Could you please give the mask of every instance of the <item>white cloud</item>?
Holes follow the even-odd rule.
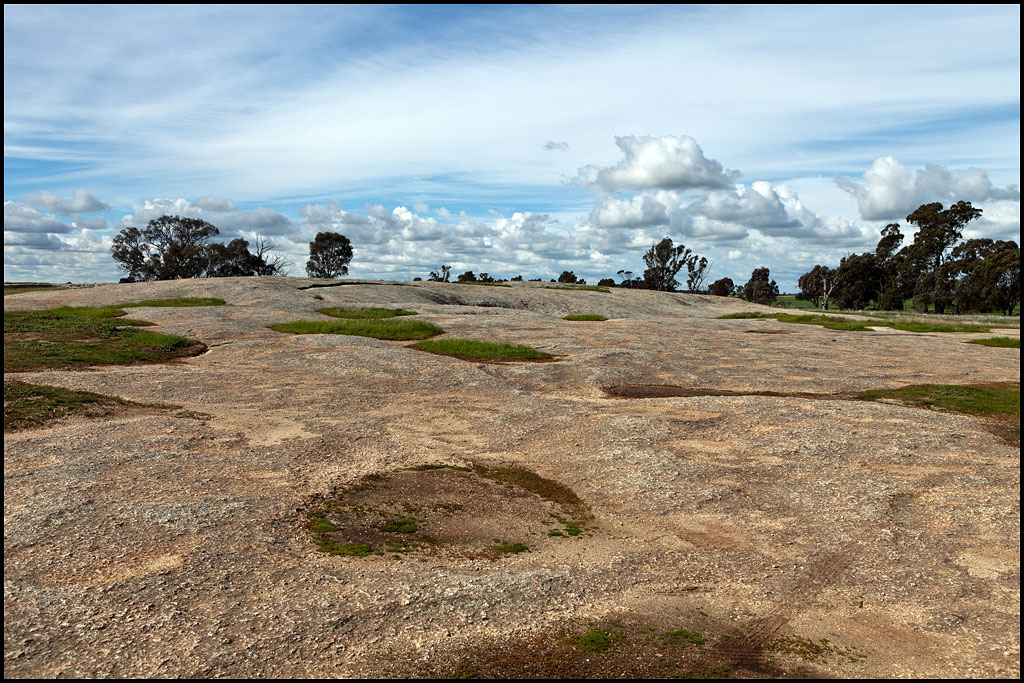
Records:
[[[548,141],[543,147],[546,151],[569,151],[569,144],[565,142]]]
[[[669,208],[663,203],[653,196],[644,194],[638,194],[628,199],[616,199],[608,197],[600,200],[591,213],[589,219],[593,226],[606,229],[651,227],[659,225],[667,225],[669,221]]]
[[[4,201],[4,230],[17,233],[44,233],[63,234],[72,231],[72,226],[64,223],[52,214],[46,214],[21,203],[10,201]]]
[[[592,165],[583,166],[569,182],[602,194],[610,194],[620,189],[647,190],[655,189],[678,190],[727,188],[732,186],[740,175],[738,171],[726,171],[718,161],[706,157],[694,138],[685,135],[652,137],[616,136],[615,142],[625,157],[614,166],[602,168]]]
[[[989,200],[1008,200],[1019,201],[1021,195],[1016,185],[999,188],[994,186],[983,169],[971,167],[965,172],[956,171],[942,165],[930,164],[919,170],[906,167],[892,156],[878,157],[863,174],[864,182],[858,183],[845,176],[839,176],[835,180],[838,186],[856,198],[861,217],[868,220],[901,220],[923,204],[935,202],[950,204],[959,200],[978,202]]]
[[[195,207],[205,211],[214,212],[228,212],[237,210],[237,207],[233,201],[229,199],[210,196],[203,196],[198,198],[192,203]]]
[[[800,221],[790,216],[786,206],[776,189],[769,183],[760,181],[753,183],[749,190],[744,186],[740,185],[728,190],[718,190],[710,192],[701,199],[687,206],[687,211],[695,216],[700,216],[717,221],[741,224],[747,227],[768,230],[790,229],[800,225]]]
[[[86,213],[106,210],[110,207],[83,189],[75,189],[72,200],[66,200],[48,191],[42,191],[38,193],[28,194],[24,197],[25,203],[35,208],[50,211],[62,215],[69,215],[77,213]]]

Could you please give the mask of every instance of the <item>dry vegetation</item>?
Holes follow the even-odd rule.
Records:
[[[11,677],[622,677],[1017,677],[1019,673],[1019,353],[967,341],[1019,338],[1019,328],[963,332],[889,326],[853,316],[837,329],[768,318],[718,319],[726,314],[778,312],[732,299],[637,290],[573,291],[520,282],[506,287],[467,287],[445,283],[367,283],[269,277],[142,283],[20,293],[4,301],[7,311],[219,296],[228,306],[131,308],[132,326],[205,345],[205,353],[164,363],[41,367],[6,375],[5,415],[15,399],[38,403],[53,386],[54,415],[5,427],[5,675]],[[437,327],[437,342],[467,340],[548,353],[548,362],[461,358],[409,349],[409,342],[338,333],[412,320]],[[306,320],[329,324],[328,333],[285,334],[270,328]],[[582,312],[606,319],[590,324],[563,319]],[[102,319],[111,336],[129,321]],[[383,310],[417,316],[382,320]]]

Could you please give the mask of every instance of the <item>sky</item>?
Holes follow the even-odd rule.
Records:
[[[443,264],[496,277],[555,278],[566,269],[592,283],[623,270],[643,273],[643,252],[666,236],[709,259],[709,278],[745,282],[754,268],[767,265],[783,291],[795,291],[798,277],[818,263],[835,267],[844,255],[873,250],[884,225],[897,221],[910,236],[905,217],[923,203],[965,200],[984,210],[964,236],[1020,241],[1020,5],[801,6],[544,6],[4,5],[4,281],[111,282],[122,276],[109,250],[117,232],[167,214],[201,218],[219,227],[219,240],[266,238],[291,264],[290,275],[304,276],[309,244],[319,231],[340,232],[353,243],[350,277],[389,280],[424,278]]]

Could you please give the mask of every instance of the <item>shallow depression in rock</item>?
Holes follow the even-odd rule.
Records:
[[[356,557],[415,554],[477,559],[496,559],[505,555],[541,549],[547,545],[592,536],[593,526],[583,503],[566,487],[521,468],[462,467],[429,465],[395,472],[369,475],[308,508],[306,526],[318,548],[327,554]]]

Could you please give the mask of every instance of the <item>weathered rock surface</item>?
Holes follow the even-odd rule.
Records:
[[[202,421],[159,415],[100,421],[83,418],[4,436],[5,675],[11,677],[357,676],[381,673],[380,654],[398,649],[421,658],[486,637],[535,634],[619,613],[683,623],[697,611],[736,627],[772,616],[776,632],[856,646],[866,659],[843,668],[821,663],[822,676],[1011,677],[1019,675],[1019,450],[1002,443],[973,418],[880,403],[777,396],[703,396],[633,399],[611,398],[601,387],[634,385],[824,394],[926,383],[1019,382],[1019,352],[962,343],[979,335],[839,332],[766,320],[716,320],[721,314],[760,307],[717,297],[619,290],[608,293],[555,290],[526,283],[509,288],[430,283],[330,284],[301,278],[230,278],[101,286],[7,297],[6,308],[106,304],[178,296],[219,296],[226,307],[133,309],[131,315],[208,344],[208,353],[173,364],[20,374],[19,379],[187,408],[212,416]],[[365,475],[421,464],[463,464],[518,464],[574,489],[594,515],[594,536],[517,538],[533,550],[492,560],[431,555],[332,557],[319,552],[304,525],[311,502]],[[397,342],[342,336],[281,334],[266,328],[271,323],[320,317],[314,309],[331,305],[393,305],[415,310],[453,336],[525,344],[559,356],[553,364],[483,364],[422,353]],[[611,319],[600,323],[563,321],[569,313],[598,313]],[[746,334],[754,329],[780,329],[789,334]]]

